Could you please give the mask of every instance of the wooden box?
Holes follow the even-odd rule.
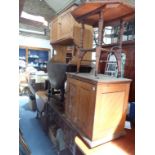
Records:
[[[110,77],[102,75],[101,74],[96,77],[92,75],[85,73],[81,73],[77,74],[73,73],[67,73],[67,95],[65,108],[65,112],[67,117],[78,129],[81,135],[90,145],[92,147],[113,139],[117,138],[124,134],[124,126],[126,117],[128,98],[129,94],[129,90],[131,79],[118,78]]]

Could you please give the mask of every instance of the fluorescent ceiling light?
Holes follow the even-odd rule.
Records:
[[[37,21],[42,23],[46,26],[48,26],[48,22],[46,21],[44,17],[40,16],[37,16],[26,13],[27,12],[22,11],[21,17],[31,20]]]
[[[31,30],[24,29],[20,28],[19,31],[24,32],[26,32],[31,33],[44,35],[44,32]]]

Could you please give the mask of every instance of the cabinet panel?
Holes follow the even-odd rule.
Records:
[[[93,119],[90,117],[93,117],[95,93],[95,89],[94,85],[88,84],[74,79],[68,78],[67,86],[67,90],[66,109],[66,114],[69,119],[84,133],[87,135],[85,136],[91,137],[92,135],[92,129]]]
[[[50,32],[50,39],[51,43],[52,41],[56,41],[59,37],[59,30],[60,24],[58,18],[55,18],[52,22],[52,26]]]
[[[66,114],[69,119],[76,123],[77,123],[77,110],[78,106],[77,108],[78,104],[78,82],[77,80],[69,79],[67,85],[67,92],[66,107]]]
[[[99,98],[98,96],[96,103],[95,118],[94,131],[93,135],[94,139],[97,139],[102,138],[108,135],[109,134],[117,132],[120,128],[118,127],[121,125],[122,121],[122,116],[124,108],[125,92],[121,91],[123,92],[115,92],[98,94]]]
[[[79,92],[79,102],[77,111],[78,115],[78,124],[77,124],[80,129],[85,133],[87,137],[91,138],[92,134],[93,117],[94,109],[93,111],[94,103],[95,91],[93,91],[93,86],[91,85],[92,86],[87,85],[83,85],[83,83],[80,83]],[[91,90],[90,88],[91,86]]]
[[[73,38],[73,28],[74,20],[70,13],[68,12],[66,13],[61,16],[60,17],[60,39],[67,38]]]

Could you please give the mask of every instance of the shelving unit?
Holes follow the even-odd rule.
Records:
[[[47,63],[50,57],[50,49],[44,48],[29,47],[25,46],[20,46],[19,49],[19,60],[24,60],[25,62],[25,67],[28,66],[32,66],[38,70],[42,70],[46,71]]]
[[[41,51],[29,49],[28,58],[28,65],[32,65],[34,67],[38,69],[42,69],[46,68],[48,59],[48,52],[46,51]]]
[[[133,40],[134,42],[135,36],[135,24],[134,20],[132,20],[127,22],[124,24],[124,25],[123,40],[122,38],[123,43],[125,41],[129,41]],[[111,33],[108,34],[107,35],[105,30],[104,38],[110,39],[112,41],[108,43],[103,42],[106,44],[109,44],[118,43],[119,40],[120,26],[121,25],[117,24],[113,26],[111,26]],[[106,27],[105,28],[106,30]]]
[[[19,51],[19,67],[23,67],[26,66],[26,50],[24,48],[20,48]]]

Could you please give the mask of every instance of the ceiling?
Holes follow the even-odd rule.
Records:
[[[48,39],[49,39],[49,24],[54,16],[55,16],[65,9],[67,7],[68,7],[74,3],[79,4],[89,0],[19,0],[19,31],[20,35],[31,36],[39,38]],[[36,21],[24,18],[25,17],[21,17],[22,13],[22,11],[23,11],[31,15],[42,16],[48,23],[48,25],[45,25],[41,22]],[[134,4],[134,0],[122,0],[128,2]],[[38,31],[42,33],[43,34],[38,34],[34,32]],[[31,31],[32,32],[25,32],[25,30]]]
[[[54,16],[55,16],[61,11],[65,8],[73,4],[73,3],[77,3],[79,4],[84,1],[80,0],[19,0],[19,31],[20,35],[31,36],[40,38],[49,39],[49,26],[48,26]],[[24,18],[23,16],[22,18],[22,11],[32,15],[41,16],[48,22],[48,25],[46,26],[41,22],[36,21]],[[45,34],[37,34],[33,32],[25,32],[25,30],[38,31],[43,33]]]

